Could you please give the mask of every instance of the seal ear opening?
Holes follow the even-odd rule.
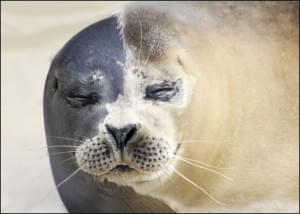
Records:
[[[57,91],[58,87],[58,79],[55,77],[54,76],[53,86],[52,86],[54,93]]]

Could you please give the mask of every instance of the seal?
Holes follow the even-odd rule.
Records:
[[[85,29],[68,42],[55,58],[51,65],[45,89],[44,112],[51,166],[59,192],[68,210],[72,212],[117,210],[123,212],[131,209],[126,204],[136,200],[124,196],[130,186],[140,194],[155,197],[178,212],[225,212],[247,210],[274,211],[288,206],[295,210],[298,185],[296,178],[297,157],[296,104],[292,101],[297,95],[294,77],[297,72],[298,53],[295,48],[299,32],[295,26],[297,14],[292,4],[288,3],[282,8],[269,4],[237,5],[218,3],[206,4],[195,3],[192,7],[176,9],[160,6],[126,6],[117,17],[108,18]],[[275,19],[276,15],[289,11],[284,19]],[[116,184],[114,195],[110,191],[112,184]],[[267,202],[258,205],[263,199]],[[278,207],[271,206],[275,201]],[[117,197],[121,191],[123,197]],[[138,195],[136,201],[143,197]],[[293,75],[286,75],[290,71]]]

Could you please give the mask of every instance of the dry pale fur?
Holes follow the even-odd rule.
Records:
[[[206,170],[197,168],[178,160],[177,170],[206,190],[216,199],[226,204],[220,205],[178,175],[171,168],[160,185],[156,180],[144,187],[136,187],[136,191],[157,197],[163,200],[177,211],[231,212],[235,211],[258,212],[270,212],[299,211],[298,202],[299,195],[298,170],[299,155],[298,106],[299,51],[298,2],[263,3],[251,2],[216,2],[212,3],[202,2],[200,3],[169,3],[169,5],[150,5],[138,7],[128,7],[121,15],[121,26],[127,34],[127,45],[153,66],[175,65],[178,56],[184,68],[188,83],[195,81],[190,87],[191,98],[181,115],[174,114],[178,129],[186,140],[198,140],[199,142],[183,143],[179,155],[201,161],[217,167],[226,167],[231,169],[217,169],[222,173],[232,178],[232,182]],[[160,35],[156,36],[161,43],[152,50],[149,41],[155,39],[148,34],[156,26],[168,32],[168,40]],[[140,37],[131,38],[132,35],[140,35],[138,24],[142,25],[142,29],[145,33],[141,43]],[[133,22],[134,27],[130,30],[130,14],[140,14]],[[160,57],[151,57],[152,52]]]

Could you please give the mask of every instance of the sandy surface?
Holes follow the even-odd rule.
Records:
[[[46,152],[42,108],[43,89],[46,76],[52,58],[68,39],[83,28],[111,14],[113,10],[123,3],[119,2],[1,2],[1,101],[1,197],[1,212],[61,212],[65,211],[60,201],[56,191],[48,192],[55,189]]]

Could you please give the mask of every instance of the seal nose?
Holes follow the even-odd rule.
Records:
[[[108,132],[109,133],[112,135],[117,146],[120,150],[123,150],[126,146],[129,140],[133,138],[133,137],[137,132],[137,125],[133,124],[130,124],[124,127],[120,128],[116,128],[110,125],[107,124],[105,125]]]

